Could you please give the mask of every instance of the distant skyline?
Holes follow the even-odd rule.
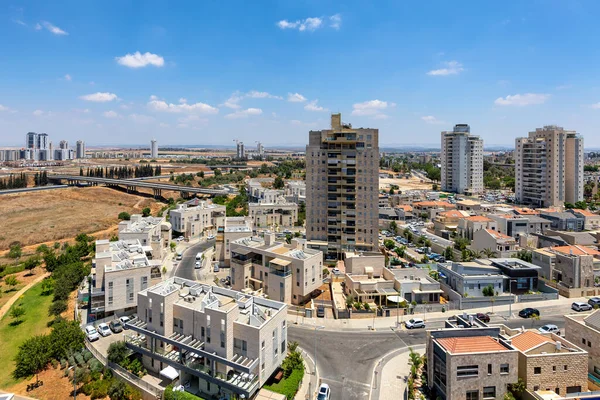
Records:
[[[252,4],[243,1],[166,3],[162,1],[126,2],[112,0],[101,2],[77,2],[17,1],[0,6],[0,36],[9,40],[0,41],[0,146],[23,146],[27,131],[47,132],[54,142],[84,140],[89,146],[143,144],[156,137],[160,146],[186,144],[234,146],[233,139],[243,140],[248,148],[260,141],[266,146],[305,146],[309,129],[328,129],[330,112],[341,112],[344,121],[359,127],[372,127],[380,129],[380,148],[416,145],[439,147],[440,132],[460,123],[470,124],[472,133],[481,136],[487,146],[514,146],[514,139],[545,125],[555,124],[584,135],[586,149],[600,148],[600,70],[596,39],[600,32],[595,16],[600,13],[600,3],[593,1],[570,1],[444,2],[413,3],[390,1],[373,2],[267,1]]]

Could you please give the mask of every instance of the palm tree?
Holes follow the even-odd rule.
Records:
[[[479,250],[470,250],[471,256],[473,258],[482,258],[483,252]]]
[[[496,251],[490,248],[486,248],[482,250],[483,256],[484,254],[486,258],[491,258],[496,257],[497,253]]]

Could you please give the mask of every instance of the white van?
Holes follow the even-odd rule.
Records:
[[[183,254],[183,253],[181,250],[177,252],[176,256],[176,260],[182,260]]]
[[[200,261],[202,258],[202,253],[200,252],[198,253],[197,254],[195,259],[197,260],[195,261]]]

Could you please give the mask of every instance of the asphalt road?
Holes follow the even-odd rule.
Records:
[[[377,362],[386,354],[397,349],[426,343],[426,329],[408,331],[380,330],[376,332],[364,331],[343,331],[337,332],[311,329],[310,325],[301,326],[290,325],[288,331],[288,340],[298,342],[300,346],[309,353],[310,357],[314,357],[316,342],[317,364],[322,382],[329,384],[332,392],[331,400],[360,399],[368,399],[371,388],[373,370]],[[537,328],[549,323],[556,324],[561,330],[564,326],[564,317],[560,314],[553,314],[546,317],[542,317],[539,321],[517,318],[506,321],[498,317],[492,319],[491,323],[502,323],[512,328]],[[427,329],[443,328],[443,321],[428,322]]]
[[[199,243],[187,248],[183,254],[182,260],[179,261],[174,271],[174,276],[191,280],[197,281],[196,272],[201,270],[200,269],[196,270],[195,265],[196,260],[195,259],[197,253],[202,252],[207,249],[215,245],[215,239]]]

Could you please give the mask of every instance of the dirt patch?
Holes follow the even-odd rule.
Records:
[[[163,205],[150,198],[142,198],[104,187],[93,187],[89,188],[72,188],[4,195],[0,204],[0,213],[3,217],[2,225],[3,229],[0,233],[0,257],[13,241],[19,241],[25,246],[46,243],[51,245],[55,242],[73,238],[80,233],[92,234],[96,232],[112,233],[118,221],[117,217],[120,212],[138,213],[145,207],[150,207],[153,213],[161,209]],[[29,249],[24,249],[27,254]]]
[[[419,179],[412,176],[408,179],[402,178],[379,178],[379,189],[382,189],[388,191],[392,185],[398,186],[400,191],[421,190],[432,190],[432,183],[423,182]]]
[[[64,377],[64,371],[59,368],[55,369],[50,364],[47,369],[43,371],[39,374],[39,379],[43,381],[43,385],[27,393],[27,385],[36,381],[35,377],[21,382],[11,387],[7,388],[8,391],[42,400],[62,400],[67,399],[73,396],[73,385],[69,378]],[[77,394],[77,399],[88,400],[91,398],[78,391]]]

